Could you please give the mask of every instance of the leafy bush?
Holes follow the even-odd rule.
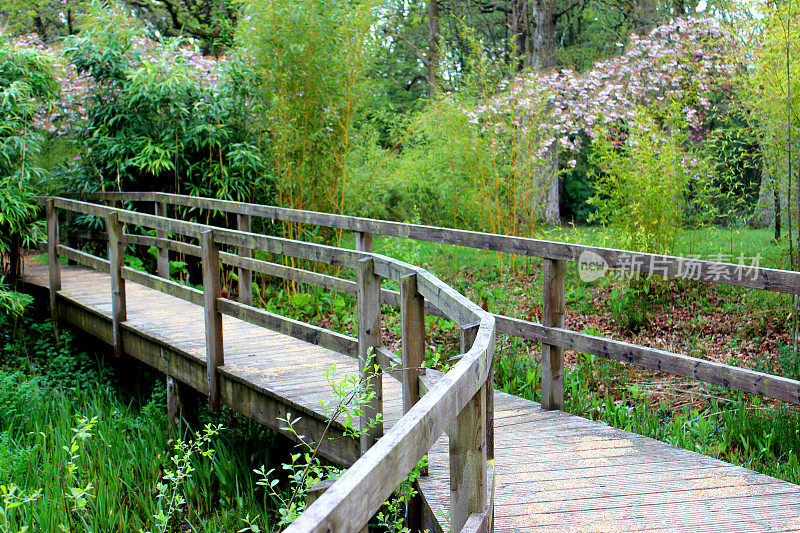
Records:
[[[42,139],[33,122],[39,105],[45,104],[54,97],[58,89],[50,58],[44,54],[8,47],[0,37],[0,257],[8,255],[15,247],[34,245],[42,239],[42,223],[34,221],[39,210],[35,203],[35,195],[43,190],[46,173],[36,165],[36,156],[41,149]]]
[[[84,30],[66,41],[64,51],[79,73],[90,75],[97,87],[86,119],[74,134],[86,147],[72,176],[74,190],[156,190],[242,201],[269,197],[271,188],[266,160],[257,145],[250,141],[241,123],[232,93],[218,88],[191,66],[182,51],[182,42],[178,40],[163,45],[150,42],[145,53],[132,46],[132,42],[148,42],[141,27],[122,14],[106,8],[96,8]]]
[[[662,117],[640,107],[627,127],[597,128],[593,155],[597,169],[603,169],[595,177],[596,194],[588,201],[598,209],[589,218],[608,226],[612,231],[617,245],[625,249],[657,253],[668,253],[673,249],[682,218],[690,183],[696,192],[705,186],[704,177],[711,175],[705,159],[697,152],[687,148],[683,121],[675,110]]]
[[[94,355],[76,348],[73,335],[69,330],[63,330],[57,340],[54,334],[51,321],[35,322],[29,316],[15,317],[0,314],[0,348],[4,363],[12,368],[20,369],[30,375],[47,376],[47,379],[59,384],[65,391],[86,390],[110,382],[109,370],[98,364]]]

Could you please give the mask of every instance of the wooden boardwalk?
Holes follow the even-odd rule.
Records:
[[[544,411],[537,403],[495,392],[495,531],[702,531],[713,532],[800,531],[800,487],[644,437],[558,411]],[[336,400],[322,373],[335,364],[338,376],[358,373],[357,360],[227,316],[224,320],[225,365],[221,369],[223,402],[249,417],[276,428],[275,418],[290,412],[307,420],[301,428],[313,437],[325,421],[319,400]],[[197,390],[205,390],[205,343],[202,307],[142,286],[127,282],[127,321],[124,325],[125,352],[161,370],[166,370]],[[111,297],[109,274],[64,264],[59,303],[62,318],[110,343]],[[442,522],[449,504],[448,438],[441,437],[430,453],[430,473],[420,481],[426,502]],[[384,374],[384,410],[387,430],[401,415],[401,386],[396,380]],[[323,453],[344,464],[351,464],[358,449],[341,439]],[[25,268],[25,283],[44,288],[48,286],[47,266],[30,263]]]

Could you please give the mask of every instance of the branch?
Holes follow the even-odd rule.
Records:
[[[421,74],[417,74],[406,84],[401,83],[392,77],[392,81],[404,90],[409,91],[414,84],[418,81],[429,81],[427,75]]]
[[[392,31],[387,28],[383,28],[383,33],[396,39],[400,40],[404,42],[414,51],[418,58],[424,65],[426,68],[429,67],[429,61],[419,48],[407,38],[400,34],[396,33]]]

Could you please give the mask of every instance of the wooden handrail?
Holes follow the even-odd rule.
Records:
[[[480,232],[364,218],[199,197],[156,192],[126,192],[122,193],[95,193],[91,196],[98,199],[143,202],[163,201],[172,205],[210,210],[233,214],[241,214],[282,221],[314,225],[357,232],[363,234],[374,234],[419,240],[584,264],[596,260],[601,261],[610,269],[619,269],[646,274],[767,290],[800,295],[800,272],[640,252]]]
[[[641,346],[565,329],[551,319],[550,325],[494,314],[497,332],[535,341],[553,347],[578,351],[639,366],[796,404],[800,404],[800,381],[705,360],[663,350]],[[348,294],[355,295],[356,283],[335,277],[254,260],[249,260],[254,270]],[[555,399],[549,406],[559,407],[564,395],[557,396],[563,386],[563,378],[559,373],[563,367],[558,364],[563,356],[559,353],[554,364],[551,356],[549,368],[543,370],[543,381],[553,385],[544,387],[543,395]],[[800,273],[757,268],[758,276],[768,279],[776,272],[800,283]],[[169,240],[166,246],[183,253],[195,253],[196,246]],[[381,290],[382,303],[399,306],[398,292]],[[156,198],[173,199],[192,198],[158,193],[144,193],[144,200],[149,201]],[[139,240],[142,244],[155,245],[154,237],[125,235],[132,242]],[[425,314],[449,317],[426,300]],[[139,193],[110,193],[103,196],[138,200]],[[223,263],[238,267],[234,254],[221,254]],[[201,199],[200,205],[206,205],[207,200],[217,209],[222,207],[216,200]],[[470,326],[468,321],[456,320],[462,328]],[[341,220],[339,215],[328,215],[336,220]],[[550,287],[559,287],[560,279]],[[399,283],[400,279],[396,275],[392,278]],[[715,265],[725,264],[710,262]]]
[[[249,233],[241,222],[237,231],[168,218],[165,200],[155,197],[157,216],[63,198],[47,199],[49,230],[48,246],[51,263],[51,289],[54,301],[58,288],[58,252],[79,262],[111,272],[114,299],[113,324],[116,333],[126,318],[124,279],[128,279],[175,296],[200,303],[201,297],[205,318],[209,404],[214,409],[219,403],[218,371],[224,364],[221,314],[227,314],[299,337],[346,353],[359,356],[362,379],[378,394],[365,409],[364,425],[378,418],[382,411],[380,371],[383,366],[395,363],[395,358],[380,349],[380,278],[393,279],[405,287],[403,329],[414,328],[403,335],[406,357],[420,363],[420,335],[424,333],[423,307],[425,300],[445,316],[475,332],[474,340],[454,368],[420,398],[419,377],[404,380],[402,370],[398,376],[404,383],[405,415],[384,435],[379,423],[362,438],[363,456],[288,529],[294,531],[360,530],[448,427],[451,431],[451,530],[470,531],[475,523],[490,531],[493,500],[487,488],[489,472],[486,438],[492,418],[486,411],[493,386],[489,383],[495,333],[495,318],[425,270],[385,256],[369,253],[368,239],[364,237],[361,252]],[[221,296],[219,268],[226,260],[245,270],[269,269],[269,263],[247,257],[252,249],[329,264],[358,269],[358,341],[337,333],[282,317]],[[57,208],[105,218],[109,244],[109,262],[57,243]],[[203,292],[172,282],[164,265],[172,248],[201,253],[204,288]],[[158,246],[158,277],[123,266],[122,249],[125,242]],[[156,237],[125,236],[123,222],[156,229]],[[167,237],[170,232],[201,239],[201,246],[173,242]],[[219,249],[220,244],[237,247],[237,254],[227,254]],[[122,351],[121,336],[114,335],[115,352]],[[313,281],[335,284],[327,276]],[[272,271],[294,274],[295,269]]]

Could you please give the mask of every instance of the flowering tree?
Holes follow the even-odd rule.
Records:
[[[622,56],[596,63],[588,72],[579,73],[566,69],[544,73],[532,72],[508,81],[501,88],[501,92],[476,106],[465,110],[471,122],[483,133],[505,131],[518,135],[536,135],[537,147],[531,156],[543,159],[555,144],[562,152],[573,153],[580,150],[583,137],[591,139],[598,127],[605,128],[623,125],[635,118],[637,106],[662,105],[678,102],[695,141],[705,138],[704,116],[711,112],[719,93],[730,90],[729,79],[736,67],[728,55],[733,44],[728,34],[708,19],[679,19],[671,23],[656,27],[645,37],[631,36]],[[553,188],[552,182],[533,185],[540,190]],[[567,164],[574,167],[576,159],[570,158]]]

